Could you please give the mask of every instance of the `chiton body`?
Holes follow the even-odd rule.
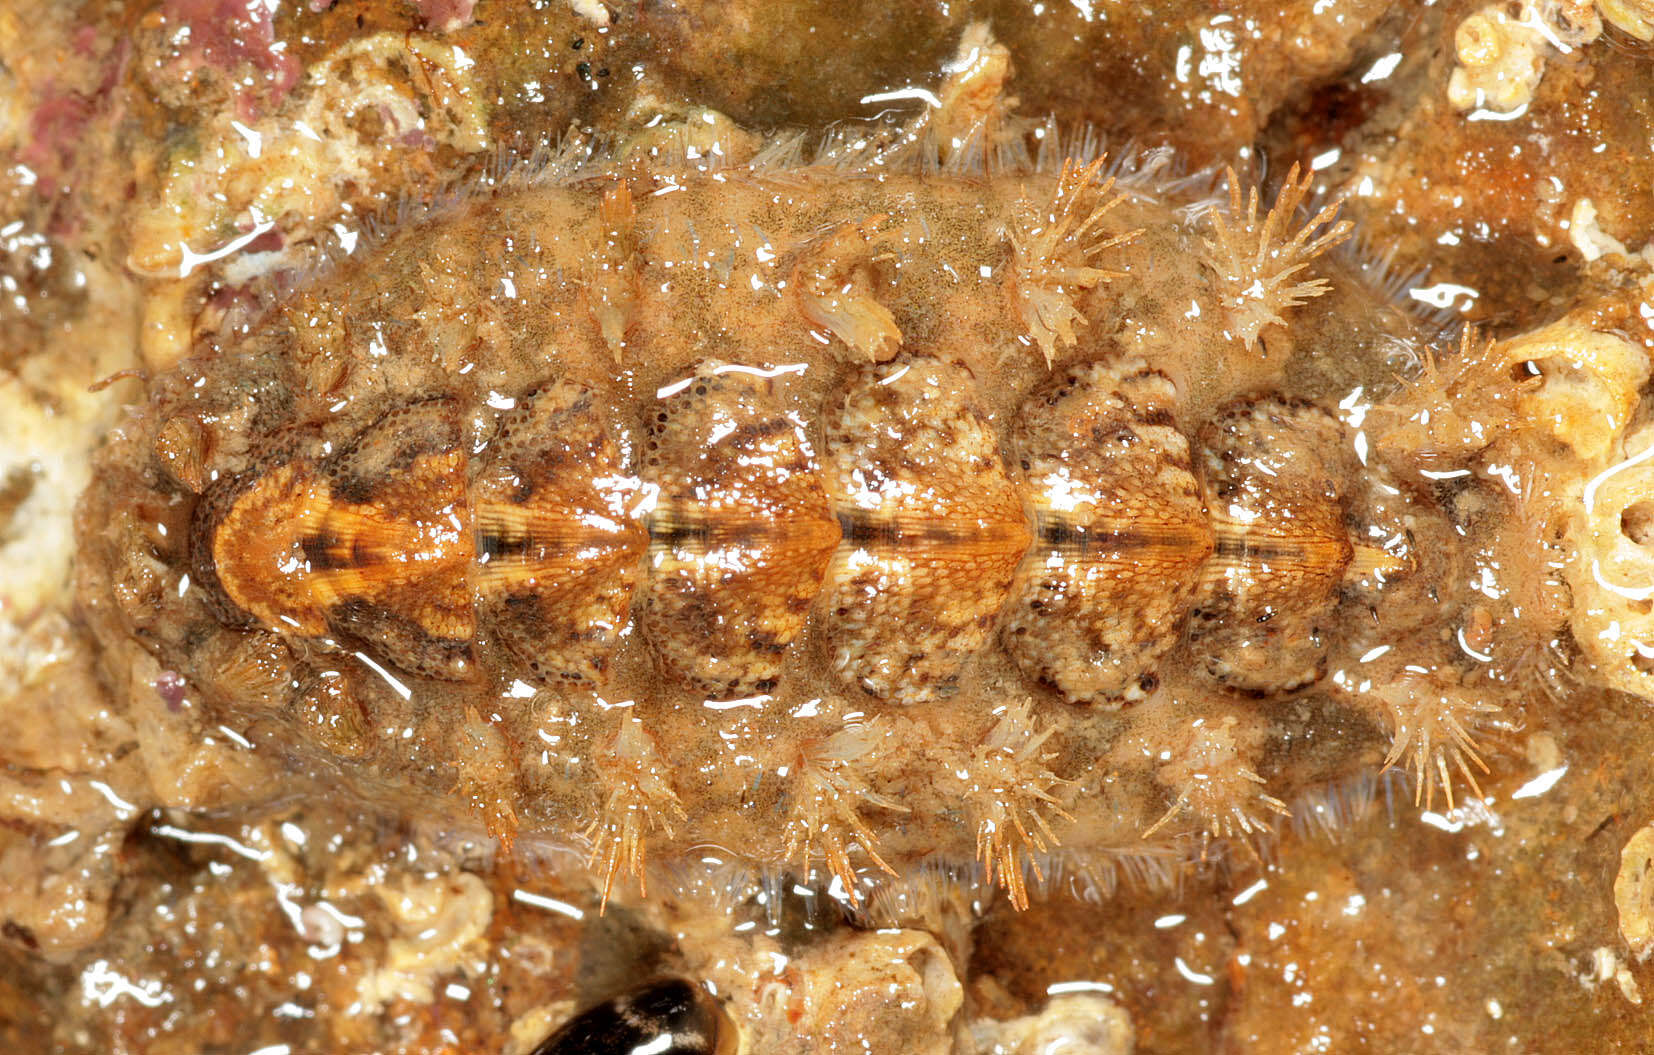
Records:
[[[1211,472],[1196,476],[1187,438],[1174,427],[1170,381],[1137,360],[1092,362],[1061,370],[1012,416],[1013,441],[993,428],[968,371],[935,358],[906,357],[848,374],[848,390],[808,417],[791,411],[778,379],[789,367],[703,362],[688,379],[662,389],[634,430],[609,423],[615,393],[565,381],[503,401],[511,410],[495,417],[440,395],[394,406],[332,453],[304,457],[298,437],[282,437],[271,460],[209,485],[190,522],[189,571],[222,621],[328,648],[362,649],[403,673],[450,681],[517,679],[603,688],[625,638],[635,635],[665,670],[711,701],[775,693],[812,621],[840,684],[889,704],[951,696],[971,659],[997,639],[1020,671],[1072,703],[1116,705],[1153,689],[1157,664],[1198,611],[1191,645],[1218,683],[1266,692],[1314,680],[1354,551],[1340,479],[1321,463],[1320,446],[1338,425],[1315,407],[1254,400],[1223,412],[1213,437],[1248,439],[1266,426],[1297,472],[1226,471],[1240,445],[1200,451]],[[492,423],[482,445],[465,436],[466,417]],[[806,420],[824,420],[821,455],[810,441]],[[1216,515],[1208,496],[1244,490]],[[631,432],[642,454],[634,465],[620,453]],[[1376,560],[1400,570],[1408,559],[1380,552]],[[1010,473],[1000,449],[1009,449],[1022,471]]]
[[[979,860],[1021,899],[1024,862],[1062,844],[1079,859],[1255,830],[1296,791],[1382,762],[1395,709],[1341,673],[1457,678],[1438,627],[1465,608],[1462,533],[1429,488],[1402,482],[1335,411],[1340,398],[1393,376],[1386,352],[1420,342],[1415,326],[1322,249],[1340,234],[1326,215],[1295,221],[1300,183],[1267,215],[1213,195],[1213,180],[1166,180],[1153,165],[1126,166],[1120,182],[988,106],[969,135],[939,142],[924,122],[847,132],[806,164],[787,142],[742,159],[560,156],[501,187],[480,188],[348,255],[152,385],[150,403],[113,437],[83,511],[82,602],[116,666],[136,655],[182,675],[209,715],[378,801],[481,818],[499,835],[589,841],[607,874],[642,868],[643,849],[715,844],[757,862],[825,860],[850,885],[859,863]]]

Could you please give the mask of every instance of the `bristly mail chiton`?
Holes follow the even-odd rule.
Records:
[[[1422,337],[1326,249],[1346,233],[1329,215],[1295,216],[1306,185],[1291,176],[1273,210],[1139,162],[1110,180],[1100,159],[1066,158],[1057,136],[1011,116],[994,86],[909,123],[851,129],[806,159],[794,140],[745,156],[556,156],[529,175],[471,193],[358,249],[152,384],[149,403],[112,436],[82,510],[82,604],[117,667],[135,648],[182,675],[204,706],[262,744],[334,770],[360,795],[480,814],[493,831],[588,839],[605,871],[641,870],[643,849],[719,844],[759,861],[824,859],[848,884],[859,865],[976,858],[1021,900],[1023,867],[1060,843],[1078,859],[1177,838],[1250,834],[1296,790],[1382,760],[1395,709],[1336,672],[1364,657],[1363,675],[1456,677],[1438,627],[1471,602],[1455,570],[1464,546],[1431,492],[1403,482],[1327,407],[1393,372],[1383,353]],[[1421,758],[1475,760],[1439,738]]]

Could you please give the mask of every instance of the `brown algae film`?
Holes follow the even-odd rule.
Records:
[[[1506,721],[1534,642],[1561,634],[1558,615],[1472,591],[1471,559],[1504,495],[1473,474],[1420,474],[1442,444],[1368,398],[1426,346],[1418,327],[1330,249],[1348,233],[1328,209],[1309,216],[1295,172],[1272,206],[1206,175],[1173,180],[1157,155],[1109,164],[1008,112],[999,66],[977,63],[949,77],[945,106],[909,122],[843,129],[812,153],[793,140],[689,150],[660,128],[599,158],[576,146],[391,231],[275,301],[260,321],[183,362],[112,439],[82,510],[82,605],[106,642],[131,643],[183,678],[203,713],[363,796],[521,839],[583,846],[609,885],[653,855],[712,845],[763,867],[825,865],[852,891],[873,870],[975,862],[1018,900],[1058,848],[1078,865],[1250,837],[1315,789],[1401,763],[1432,797],[1474,784],[1485,768],[1476,737]],[[1487,397],[1530,381],[1506,370]],[[1476,649],[1442,627],[1477,627]]]

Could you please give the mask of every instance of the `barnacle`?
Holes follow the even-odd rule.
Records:
[[[1614,901],[1618,914],[1620,931],[1632,953],[1640,961],[1646,961],[1654,951],[1654,825],[1645,825],[1637,830],[1620,850],[1620,865],[1613,887]]]
[[[985,1020],[972,1024],[974,1051],[1000,1053],[1048,1053],[1055,1055],[1066,1053],[1121,1053],[1135,1050],[1135,1030],[1130,1016],[1119,1003],[1102,994],[1086,993],[1054,996],[1041,1011],[1004,1022]]]
[[[1646,353],[1622,337],[1595,329],[1572,315],[1542,328],[1501,341],[1492,340],[1467,327],[1462,331],[1459,352],[1444,363],[1426,349],[1417,373],[1406,389],[1375,412],[1389,426],[1377,436],[1380,446],[1420,462],[1465,460],[1488,448],[1516,428],[1549,434],[1589,464],[1599,461],[1629,422],[1650,369]]]
[[[879,869],[893,876],[897,873],[877,854],[877,839],[859,812],[864,804],[902,811],[901,803],[872,791],[857,764],[871,752],[881,733],[876,723],[851,722],[821,742],[805,742],[797,757],[790,812],[783,830],[783,858],[798,860],[801,871],[808,872],[812,854],[818,852],[853,902],[859,904],[860,893],[850,855],[851,846],[856,844]]]
[[[1545,71],[1547,56],[1559,52],[1565,55],[1602,35],[1602,22],[1597,6],[1607,15],[1609,4],[1594,5],[1590,0],[1524,0],[1513,12],[1509,4],[1489,4],[1463,20],[1455,31],[1454,41],[1457,63],[1447,84],[1447,98],[1456,109],[1512,113],[1528,106]]]
[[[365,1007],[376,1010],[395,999],[430,1002],[435,981],[488,946],[487,930],[494,911],[493,896],[481,878],[467,871],[424,878],[411,878],[396,886],[382,886],[375,889],[395,923],[397,935],[389,941],[382,965],[365,974],[358,983],[358,998]]]
[[[131,241],[131,267],[154,277],[186,276],[197,266],[195,252],[207,253],[214,238],[227,243],[250,229],[260,235],[284,215],[315,215],[334,211],[316,201],[317,194],[339,202],[351,185],[369,185],[394,157],[418,171],[421,155],[409,146],[434,140],[464,151],[480,151],[490,140],[469,57],[449,43],[423,34],[384,32],[347,43],[310,68],[305,79],[279,111],[249,126],[224,115],[199,153],[177,155],[166,175],[159,203],[138,213]],[[363,112],[374,112],[382,137],[366,136],[355,122]],[[203,193],[201,188],[210,182],[228,189],[228,193]]]
[[[1602,17],[1621,30],[1642,41],[1654,40],[1654,4],[1647,0],[1596,0]]]
[[[665,775],[666,770],[653,739],[644,730],[640,720],[624,716],[611,740],[598,752],[598,772],[604,787],[604,798],[598,815],[585,832],[591,843],[591,865],[602,878],[603,902],[606,907],[617,873],[624,872],[637,879],[641,892],[645,887],[646,837],[656,829],[670,836],[672,819],[684,820],[686,815]]]
[[[1100,252],[1133,240],[1141,231],[1130,231],[1107,235],[1099,228],[1106,215],[1124,201],[1124,195],[1112,194],[1114,178],[1098,179],[1106,159],[1100,157],[1085,165],[1065,160],[1052,202],[1043,208],[1025,202],[1021,205],[1007,234],[1012,248],[1012,263],[1007,288],[1017,315],[1050,364],[1060,346],[1073,346],[1076,342],[1075,326],[1084,326],[1087,321],[1074,302],[1078,294],[1120,273],[1091,266],[1091,259]]]
[[[1591,0],[1528,0],[1523,13],[1540,23],[1555,47],[1565,52],[1596,40],[1602,33],[1602,19],[1599,9],[1601,5]]]
[[[1588,197],[1582,197],[1576,200],[1569,214],[1568,225],[1569,242],[1588,264],[1609,255],[1621,256],[1629,253],[1625,245],[1600,227],[1598,210],[1594,201]]]
[[[1537,375],[1537,384],[1519,387],[1518,405],[1523,425],[1551,435],[1589,465],[1598,463],[1629,424],[1650,371],[1648,353],[1623,337],[1595,329],[1582,319],[1571,316],[1508,340],[1499,348],[1508,370]]]
[[[1459,65],[1453,70],[1448,87],[1448,99],[1459,110],[1482,108],[1501,113],[1514,111],[1528,104],[1544,71],[1543,38],[1526,19],[1512,17],[1503,4],[1493,4],[1464,19],[1455,32],[1454,42]]]
[[[1654,574],[1654,453],[1654,427],[1643,426],[1624,438],[1625,456],[1592,479],[1583,490],[1583,515],[1569,537],[1574,552],[1567,575],[1575,597],[1571,624],[1575,641],[1611,686],[1640,695],[1654,695]]]
[[[1326,292],[1330,287],[1327,278],[1296,279],[1314,258],[1348,238],[1354,226],[1348,221],[1334,221],[1339,207],[1336,202],[1325,206],[1293,231],[1291,226],[1312,185],[1312,173],[1300,173],[1300,165],[1293,164],[1270,210],[1260,219],[1258,188],[1251,189],[1243,207],[1239,180],[1233,169],[1227,171],[1229,210],[1214,209],[1210,213],[1213,237],[1206,242],[1207,262],[1219,279],[1222,306],[1228,319],[1227,336],[1256,351],[1262,331],[1273,325],[1285,325],[1284,312]]]
[[[951,1031],[954,1019],[964,1002],[965,992],[947,952],[933,935],[914,929],[842,933],[802,953],[795,1006],[810,1008],[821,1023],[817,1050],[827,1052],[869,1050],[865,1025],[870,1011],[888,1020],[889,1037],[899,1040],[897,1049],[912,1055],[948,1055],[955,1050]]]

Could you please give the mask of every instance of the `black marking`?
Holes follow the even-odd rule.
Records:
[[[301,538],[300,545],[311,571],[315,572],[360,567],[368,562],[361,559],[363,555],[354,541],[347,556],[339,556],[340,539],[326,530]]]
[[[1093,443],[1098,447],[1118,446],[1125,448],[1133,447],[1142,440],[1137,431],[1137,422],[1109,425],[1101,425],[1093,429],[1091,434]]]
[[[1287,542],[1275,543],[1255,541],[1248,538],[1238,538],[1220,535],[1215,542],[1214,556],[1245,563],[1275,562],[1285,564],[1317,563],[1305,557],[1309,548],[1300,543]]]
[[[1040,517],[1036,534],[1040,543],[1049,548],[1072,553],[1085,554],[1095,551],[1118,553],[1144,549],[1195,548],[1200,544],[1199,538],[1183,532],[1147,530],[1135,528],[1116,529],[1086,528],[1064,519]]]
[[[898,549],[930,550],[955,546],[966,546],[980,541],[985,533],[979,530],[955,527],[944,521],[912,521],[900,523],[859,512],[840,513],[837,517],[842,542],[866,549]]]
[[[527,562],[543,558],[546,552],[545,547],[538,545],[533,534],[510,535],[492,531],[478,531],[476,538],[476,559],[480,562],[493,562],[512,560]]]
[[[652,548],[680,548],[692,551],[704,548],[714,542],[721,547],[764,549],[793,535],[789,521],[784,519],[756,520],[750,518],[681,516],[669,511],[648,517],[644,525]]]
[[[1142,366],[1130,374],[1122,377],[1118,384],[1122,388],[1136,382],[1152,380],[1169,380],[1167,375],[1162,371],[1154,367]]]
[[[757,447],[764,441],[790,433],[795,429],[791,421],[784,417],[775,417],[768,419],[741,424],[721,443],[736,451],[743,451]]]
[[[712,998],[685,980],[671,979],[652,983],[599,1004],[579,1014],[536,1047],[530,1055],[611,1055],[646,1050],[664,1055],[714,1055],[732,1050],[732,1028]]]
[[[652,547],[682,548],[693,548],[698,544],[705,544],[713,534],[712,525],[709,521],[691,518],[679,518],[666,513],[650,517],[646,520],[645,527]]]
[[[870,544],[886,543],[894,541],[895,533],[893,526],[888,523],[881,523],[863,514],[840,514],[837,518],[839,522],[842,542],[864,547]]]

